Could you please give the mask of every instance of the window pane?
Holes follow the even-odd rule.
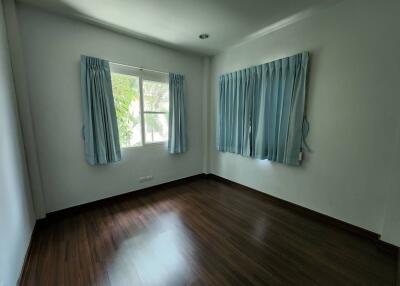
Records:
[[[168,113],[160,113],[156,114],[152,113],[144,113],[145,129],[145,139],[146,143],[160,142],[169,140],[168,139]]]
[[[143,80],[144,111],[169,112],[169,84],[164,82],[157,82],[153,81]]]
[[[142,145],[141,138],[140,106],[139,77],[127,75],[124,74],[112,73],[112,79],[113,93],[118,123],[120,142],[121,147],[127,147]]]

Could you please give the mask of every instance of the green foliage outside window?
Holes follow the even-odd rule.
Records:
[[[166,112],[163,114],[145,114],[146,131],[151,134],[151,141],[154,141],[154,137],[155,133],[159,133],[163,136],[167,136],[167,130],[164,129],[161,121],[168,122],[168,115],[167,113],[169,108],[168,89],[168,84],[163,83],[159,82],[149,81],[143,81],[144,99],[144,106],[145,112],[151,111],[160,112]]]
[[[131,137],[133,136],[133,129],[136,125],[140,123],[140,118],[135,118],[134,114],[131,111],[133,101],[134,102],[139,102],[138,84],[138,78],[126,75],[119,74],[113,73],[112,76],[113,90],[116,112],[118,120],[118,124],[120,140],[120,144],[123,146],[129,146]]]
[[[122,147],[127,147],[140,145],[144,139],[141,134],[141,115],[140,98],[139,77],[130,75],[116,73],[112,73],[112,79],[113,93],[118,124],[120,143]],[[161,82],[143,80],[143,114],[145,134],[145,141],[148,143],[167,140],[168,134],[168,113],[169,107],[168,88],[168,84]]]

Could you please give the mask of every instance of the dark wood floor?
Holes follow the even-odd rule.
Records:
[[[378,248],[374,242],[292,210],[281,204],[265,199],[263,195],[212,179],[201,178],[172,186],[156,188],[145,193],[111,199],[91,206],[51,217],[38,225],[32,239],[31,247],[21,280],[21,285],[166,285],[170,286],[193,285],[395,285],[396,273],[396,256]]]

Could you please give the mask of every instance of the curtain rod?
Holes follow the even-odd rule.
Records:
[[[157,70],[149,69],[141,67],[139,67],[123,64],[110,61],[111,64],[122,66],[126,67],[131,68],[142,70],[153,72],[164,74],[170,74],[167,72]]]

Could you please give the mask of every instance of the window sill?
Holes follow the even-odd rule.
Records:
[[[144,145],[141,146],[143,147],[157,145],[166,145],[167,143],[167,141],[160,141],[158,142],[145,143]]]
[[[142,145],[141,145],[125,147],[121,147],[121,150],[127,150],[139,148],[143,147],[147,147],[161,145],[166,145],[167,143],[167,141],[161,141],[159,142],[146,143]]]

